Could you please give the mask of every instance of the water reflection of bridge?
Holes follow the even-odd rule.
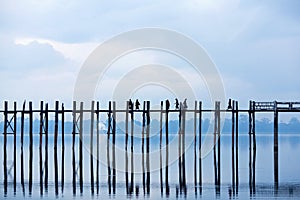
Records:
[[[83,144],[81,139],[77,148],[75,140],[83,137],[83,126],[84,116],[89,115],[90,123],[90,152],[96,151],[96,164],[94,164],[92,152],[90,156],[90,172],[91,194],[99,193],[100,182],[99,177],[99,145],[100,135],[99,121],[101,113],[107,116],[107,182],[109,194],[115,194],[117,181],[116,168],[116,152],[115,148],[116,136],[117,112],[125,115],[125,180],[127,194],[139,193],[139,186],[134,184],[135,177],[134,162],[134,128],[135,114],[142,113],[142,142],[141,146],[142,154],[142,190],[144,194],[150,194],[150,141],[149,137],[150,131],[151,113],[159,113],[160,119],[160,186],[161,194],[170,195],[169,176],[169,113],[178,113],[178,185],[176,189],[176,194],[186,194],[187,190],[185,163],[185,134],[186,114],[191,112],[194,116],[194,150],[193,171],[195,194],[202,193],[202,162],[201,158],[202,152],[202,118],[204,113],[214,113],[214,128],[213,139],[215,144],[213,149],[214,175],[216,194],[220,195],[221,177],[221,143],[219,139],[221,132],[221,113],[231,113],[232,129],[231,141],[232,151],[231,167],[232,181],[232,186],[229,190],[229,194],[234,196],[238,194],[239,179],[238,132],[238,124],[239,113],[248,113],[249,117],[249,182],[250,194],[258,193],[255,181],[256,149],[255,120],[255,113],[262,112],[274,112],[274,191],[278,191],[279,180],[278,175],[278,113],[283,112],[300,112],[300,102],[261,102],[249,101],[249,109],[239,109],[238,102],[230,100],[226,109],[221,109],[220,102],[215,102],[215,109],[203,109],[201,101],[195,101],[194,109],[188,109],[184,103],[180,103],[176,109],[170,109],[169,102],[161,102],[161,109],[150,109],[150,101],[145,101],[141,107],[137,109],[128,101],[125,110],[116,110],[116,102],[109,102],[108,109],[100,109],[100,103],[92,101],[90,109],[85,109],[82,102],[77,107],[77,102],[73,102],[73,108],[68,110],[64,108],[64,104],[55,103],[55,108],[51,110],[48,104],[40,103],[40,109],[34,110],[31,101],[27,110],[25,101],[22,108],[18,110],[16,101],[10,110],[7,102],[4,103],[4,109],[0,111],[4,117],[3,167],[4,179],[4,193],[7,194],[8,176],[12,177],[14,190],[16,193],[17,185],[17,143],[17,132],[21,135],[20,146],[20,181],[25,195],[24,170],[24,144],[25,122],[29,127],[29,158],[28,162],[29,194],[32,192],[33,168],[33,115],[38,113],[40,117],[39,136],[39,171],[40,195],[48,191],[48,174],[49,170],[48,155],[49,115],[54,115],[54,172],[55,194],[59,195],[59,178],[62,194],[64,189],[65,169],[65,147],[64,143],[65,127],[65,115],[72,114],[73,121],[72,142],[72,176],[73,193],[76,194],[78,175],[80,193],[83,193]],[[13,159],[10,163],[7,159],[7,135],[12,135],[14,143]],[[61,167],[58,163],[58,137],[60,133],[61,139]],[[165,145],[166,150],[164,156],[161,148]],[[19,127],[16,119],[21,116]],[[95,148],[93,140],[96,134]],[[166,137],[164,145],[162,135]],[[163,169],[163,158],[166,160]],[[27,115],[29,120],[24,120]],[[78,150],[78,158],[75,157]],[[61,177],[58,177],[59,169]],[[286,191],[291,192],[291,188]]]

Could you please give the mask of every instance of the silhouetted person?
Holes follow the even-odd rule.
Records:
[[[188,108],[187,103],[187,99],[186,97],[183,103],[183,108],[186,108],[184,109]]]
[[[140,104],[137,98],[135,104],[136,110],[140,110],[139,109]]]
[[[131,99],[129,99],[129,110],[132,110],[133,108],[133,103]]]
[[[179,102],[177,98],[175,98],[175,109],[179,109]]]
[[[168,111],[170,107],[170,103],[169,100],[166,100],[166,110]]]
[[[228,104],[228,108],[226,109],[232,109],[232,106],[231,99],[229,99]]]

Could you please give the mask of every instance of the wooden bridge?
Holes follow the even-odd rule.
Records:
[[[215,102],[214,109],[202,109],[202,101],[195,101],[193,109],[189,109],[181,102],[176,109],[171,109],[168,102],[161,102],[160,109],[154,110],[150,108],[150,101],[144,101],[141,109],[135,109],[132,104],[128,101],[125,109],[121,110],[116,109],[116,102],[110,102],[107,109],[100,109],[100,103],[92,101],[89,109],[84,109],[83,101],[79,103],[79,109],[77,102],[73,102],[73,109],[67,109],[56,100],[54,109],[50,109],[48,103],[40,102],[39,110],[34,110],[32,102],[28,102],[28,109],[25,101],[21,109],[18,109],[16,101],[13,105],[13,109],[9,109],[8,101],[4,101],[4,109],[0,110],[4,117],[3,144],[3,155],[4,193],[7,194],[8,180],[8,174],[13,169],[13,185],[15,193],[17,189],[17,164],[20,166],[21,186],[25,195],[24,170],[24,132],[25,123],[29,123],[29,158],[28,162],[29,184],[28,192],[32,194],[33,166],[33,115],[38,113],[40,117],[39,136],[39,175],[40,195],[48,191],[49,155],[48,151],[49,147],[49,115],[54,113],[54,147],[54,167],[54,174],[55,194],[59,195],[59,178],[62,193],[64,189],[65,180],[65,118],[66,114],[72,114],[73,123],[72,138],[72,176],[73,194],[76,194],[79,185],[79,192],[83,193],[83,142],[79,139],[79,146],[74,145],[76,137],[83,138],[83,124],[84,116],[89,115],[90,123],[90,186],[92,194],[99,193],[100,184],[99,144],[100,137],[99,120],[100,114],[107,114],[107,176],[108,194],[115,194],[117,181],[116,170],[116,152],[115,148],[116,136],[117,113],[125,113],[125,172],[126,194],[138,193],[139,188],[134,186],[134,163],[133,158],[134,148],[134,122],[136,113],[142,113],[142,167],[143,171],[142,180],[144,194],[150,194],[150,141],[149,137],[151,117],[151,113],[159,113],[160,117],[160,181],[161,194],[170,195],[169,176],[169,113],[178,113],[179,126],[178,131],[178,186],[175,193],[186,193],[187,189],[186,179],[185,142],[186,113],[194,113],[194,179],[195,193],[202,193],[203,182],[202,177],[203,172],[201,159],[202,151],[202,123],[203,113],[214,113],[214,145],[213,149],[214,169],[214,177],[216,188],[216,193],[220,193],[221,177],[221,143],[219,139],[221,132],[221,113],[231,113],[232,131],[231,140],[232,150],[232,173],[232,184],[234,193],[238,193],[239,179],[238,143],[239,139],[238,129],[239,123],[239,113],[248,113],[249,117],[249,186],[251,192],[255,192],[256,141],[255,126],[255,112],[274,112],[274,186],[278,188],[278,116],[280,112],[300,112],[300,102],[261,102],[249,101],[249,109],[239,109],[238,102],[231,99],[225,109],[221,109],[220,102]],[[13,135],[13,163],[10,168],[7,161],[7,135]],[[61,133],[61,166],[58,166],[58,137]],[[163,174],[162,136],[165,136],[165,166]],[[20,163],[17,162],[17,147],[21,148]],[[17,117],[21,117],[20,130],[17,130]],[[20,144],[17,144],[17,133],[21,136]],[[94,159],[92,153],[96,148],[96,165]],[[93,136],[96,135],[96,147],[94,147]],[[61,177],[57,176],[60,167]],[[77,159],[75,151],[80,152]],[[166,129],[163,134],[163,123]],[[79,176],[79,183],[77,183],[77,176]],[[24,119],[28,116],[28,122]],[[131,146],[127,145],[129,141]],[[131,158],[129,162],[129,153]]]

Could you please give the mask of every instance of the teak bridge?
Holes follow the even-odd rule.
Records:
[[[48,149],[54,147],[54,180],[55,194],[59,195],[59,182],[63,194],[65,180],[65,114],[72,114],[73,123],[72,140],[72,176],[73,195],[79,187],[79,193],[83,193],[83,143],[80,138],[78,148],[75,144],[76,137],[83,138],[83,125],[84,115],[89,115],[90,119],[90,186],[92,194],[99,193],[100,184],[99,143],[100,138],[99,119],[101,113],[107,115],[107,147],[106,151],[107,157],[107,185],[109,194],[115,194],[117,182],[116,167],[116,149],[115,151],[117,113],[125,113],[125,181],[127,194],[139,193],[139,187],[134,185],[134,163],[133,159],[134,147],[134,122],[136,113],[142,113],[142,167],[143,173],[142,177],[143,193],[150,194],[150,141],[149,137],[150,129],[151,113],[159,113],[160,117],[160,181],[160,191],[167,196],[170,194],[169,175],[169,113],[178,113],[178,120],[179,124],[178,133],[178,185],[176,189],[176,194],[186,194],[187,188],[186,178],[185,141],[186,113],[194,113],[194,151],[193,172],[195,193],[202,193],[202,173],[203,173],[201,156],[202,118],[203,113],[214,113],[214,142],[213,153],[214,177],[216,189],[216,193],[220,193],[221,177],[221,143],[219,139],[221,132],[220,122],[222,113],[231,113],[232,126],[231,145],[232,149],[231,170],[233,192],[237,194],[239,185],[238,126],[239,113],[248,113],[249,117],[249,182],[250,192],[255,192],[256,135],[255,130],[255,114],[259,112],[269,112],[274,113],[274,188],[278,187],[279,180],[278,175],[278,116],[280,112],[300,112],[300,102],[261,102],[249,101],[249,109],[239,109],[237,101],[230,100],[226,109],[221,109],[219,101],[215,102],[215,109],[202,109],[202,101],[195,101],[193,109],[188,109],[185,103],[178,103],[175,109],[170,109],[169,101],[161,102],[160,109],[154,110],[150,108],[150,101],[144,101],[141,109],[134,108],[132,102],[128,101],[124,110],[116,110],[116,102],[109,102],[108,109],[100,109],[100,103],[92,100],[90,109],[84,109],[83,102],[78,103],[74,101],[72,109],[67,109],[56,100],[54,109],[50,109],[48,103],[40,102],[40,109],[34,111],[32,102],[29,102],[27,109],[25,101],[20,111],[17,107],[17,102],[13,103],[13,109],[9,109],[8,101],[4,101],[4,109],[0,111],[4,115],[3,146],[3,154],[4,194],[7,194],[8,180],[8,173],[12,179],[12,183],[15,193],[17,189],[17,163],[20,167],[20,182],[25,195],[24,166],[24,125],[28,122],[29,130],[29,150],[28,171],[29,175],[28,188],[29,194],[32,194],[33,174],[33,114],[39,114],[40,118],[39,135],[39,159],[39,175],[40,195],[48,191],[49,156]],[[13,161],[10,167],[7,161],[7,135],[13,135]],[[49,114],[54,114],[54,146],[49,147]],[[61,167],[58,163],[58,138],[60,132],[61,138]],[[163,169],[162,141],[163,133],[165,138],[165,168]],[[20,163],[17,162],[17,146],[20,150]],[[20,130],[17,130],[17,118],[20,118]],[[96,147],[96,164],[92,154]],[[20,144],[17,144],[17,136],[20,132]],[[93,139],[96,134],[95,148]],[[77,159],[75,151],[79,152]],[[80,179],[77,184],[77,175]],[[29,120],[24,120],[26,115]],[[161,128],[164,123],[165,129]],[[61,177],[58,176],[60,170]],[[130,139],[130,148],[128,144]]]

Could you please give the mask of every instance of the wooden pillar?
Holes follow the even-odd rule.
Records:
[[[65,168],[64,170],[65,156],[64,157],[65,153],[65,144],[64,140],[65,126],[65,119],[64,104],[62,104],[61,117],[61,130],[62,146],[62,157],[61,164],[62,162],[61,171],[61,187],[62,193],[63,195],[64,187],[64,172]]]
[[[234,154],[235,148],[235,139],[234,141],[235,137],[234,138],[235,130],[235,102],[233,99],[232,104],[233,104],[232,107],[232,143],[231,141],[232,145],[232,185],[234,190],[235,182],[235,152]]]
[[[160,114],[160,147],[159,145],[160,151],[160,183],[161,195],[163,195],[163,179],[162,172],[163,174],[162,167],[162,126],[163,110],[163,101],[161,101]]]
[[[278,116],[277,103],[275,100],[274,105],[274,183],[276,188],[278,188],[278,182],[279,184],[278,177]]]
[[[185,161],[185,133],[186,117],[186,109],[185,106],[182,110],[182,180],[183,184],[184,194],[186,194],[186,178]]]
[[[14,162],[13,160],[14,164],[14,194],[16,194],[17,176],[17,152],[16,147],[17,149],[17,142],[16,144],[17,138],[16,139],[17,135],[17,102],[14,102],[14,118],[13,116],[14,120]]]
[[[195,101],[194,114],[194,182],[195,196],[197,193],[197,101]]]
[[[235,124],[236,127],[235,128],[236,133],[235,131],[236,141],[235,139],[236,144],[235,145],[236,149],[235,154],[236,158],[235,162],[236,166],[235,168],[236,172],[235,171],[236,181],[236,187],[238,187],[239,183],[239,174],[238,165],[239,167],[238,162],[238,134],[239,118],[239,114],[238,101],[236,101],[235,104],[236,104],[235,107],[235,112],[236,110],[235,115],[236,113],[235,121],[236,119]],[[235,189],[238,190],[238,188]],[[255,137],[255,134],[254,135]]]
[[[43,103],[43,101],[41,101],[40,106],[40,125],[39,129],[40,133],[39,138],[39,163],[40,161],[39,165],[40,177],[40,194],[42,197],[43,193],[43,155],[42,151],[43,143],[43,127],[44,121],[43,123],[44,118]]]
[[[113,194],[117,193],[116,192],[116,149],[115,151],[116,145],[116,119],[117,121],[116,112],[116,103],[117,102],[113,101],[113,105],[112,118],[113,122],[112,127],[112,141],[113,145],[112,154],[112,159],[113,175],[112,179],[113,185]]]
[[[33,172],[32,174],[33,166],[33,117],[32,106],[32,102],[29,102],[29,195],[31,195],[32,190],[32,186]]]
[[[166,161],[165,178],[166,195],[168,198],[170,190],[169,185],[169,176],[168,178],[169,174],[169,138],[168,136],[169,128],[168,124],[169,120],[169,107],[166,106],[166,118],[165,122],[166,142]],[[167,101],[166,104],[167,106]]]
[[[202,193],[202,148],[201,150],[202,144],[202,103],[200,100],[199,105],[199,180],[200,192],[200,196]]]
[[[76,169],[76,165],[75,148],[76,131],[77,118],[76,115],[76,101],[73,101],[73,108],[72,112],[73,118],[73,123],[72,140],[72,161],[73,175],[72,179],[73,187],[73,195],[77,194],[76,193],[76,176],[77,172]]]
[[[147,176],[147,194],[150,194],[150,154],[149,156],[150,150],[150,101],[147,101],[147,120],[146,137],[146,160]]]
[[[91,178],[90,176],[91,180],[91,193],[93,196],[94,192],[94,175],[93,158],[93,139],[94,123],[94,113],[95,115],[94,106],[95,102],[93,100],[91,103],[91,111],[90,116],[91,114],[90,125],[90,172]]]
[[[128,121],[129,109],[128,111],[129,107],[129,103],[127,100],[126,104],[126,108],[125,125],[125,179],[126,189],[126,193],[129,194],[128,175],[128,134],[129,136],[128,129]]]
[[[4,180],[4,195],[8,194],[7,193],[7,146],[7,134],[8,118],[8,103],[6,100],[4,103],[4,133],[3,131],[4,136],[3,153],[3,164]]]
[[[110,140],[111,124],[111,101],[109,101],[109,107],[108,118],[108,122],[107,139],[107,162],[108,178],[108,189],[110,195],[111,193],[111,174],[110,157]]]
[[[44,182],[45,186],[45,192],[48,192],[48,127],[49,123],[48,118],[48,103],[46,103],[45,108],[45,157],[44,170],[45,178]]]
[[[22,110],[21,115],[21,182],[23,194],[25,194],[24,175],[24,154],[23,150],[24,136],[24,120],[25,108],[26,102],[24,101]]]
[[[131,140],[130,138],[131,142],[131,177],[130,190],[130,194],[134,193],[133,192],[134,184],[134,160],[133,156],[134,140],[133,133],[134,135],[134,115],[133,106],[132,104],[131,117]]]
[[[79,174],[80,191],[81,195],[83,192],[83,138],[84,140],[83,133],[83,102],[80,102],[80,113],[79,124],[80,122],[79,129],[79,171],[80,169]]]
[[[143,192],[145,196],[145,146],[144,148],[145,144],[145,129],[146,121],[145,117],[146,113],[146,103],[144,100],[143,105],[143,113],[142,118],[143,116],[142,123],[142,171],[143,175],[142,179],[143,185]]]
[[[181,140],[182,136],[182,121],[181,123],[182,119],[182,103],[180,103],[179,118],[179,123],[178,121],[179,126],[178,137],[178,163],[179,167],[178,165],[179,171],[179,188],[181,194],[182,188],[182,166],[181,162],[182,158],[181,148],[182,144]]]
[[[100,143],[99,136],[99,102],[97,102],[97,108],[96,117],[96,121],[97,127],[96,125],[97,130],[97,134],[96,139],[97,137],[96,141],[97,139],[97,164],[96,169],[97,167],[96,172],[96,180],[97,194],[99,194],[99,167],[100,162],[98,161],[100,161],[99,158],[100,160],[99,147],[100,149],[99,144]]]
[[[58,113],[59,105],[59,101],[56,101],[55,104],[55,118],[54,135],[54,170],[55,174],[54,172],[55,188],[55,194],[58,195],[58,168],[57,151],[58,134]]]

